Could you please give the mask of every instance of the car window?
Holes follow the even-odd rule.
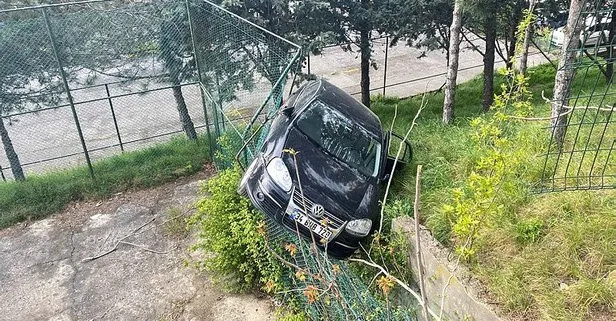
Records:
[[[363,128],[346,117],[342,114],[319,100],[315,100],[310,105],[298,118],[296,123],[298,128],[316,144],[339,160],[356,169],[366,176],[371,176],[375,177],[378,173],[380,163],[381,145],[378,141]]]
[[[293,103],[293,107],[300,108],[304,106],[314,97],[315,92],[319,89],[319,85],[320,85],[319,81],[311,81],[302,87],[300,92],[296,98]]]

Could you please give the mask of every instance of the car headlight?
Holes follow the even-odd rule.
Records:
[[[356,220],[353,220],[347,223],[346,227],[346,231],[355,236],[360,237],[364,237],[368,235],[372,226],[372,220],[368,219],[360,219]]]
[[[292,182],[291,177],[287,168],[282,159],[278,158],[273,158],[269,163],[266,168],[267,172],[274,182],[277,185],[286,192],[290,191],[293,183]]]

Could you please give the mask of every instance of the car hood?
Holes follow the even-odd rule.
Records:
[[[297,167],[303,190],[305,196],[313,201],[322,205],[327,209],[345,213],[346,218],[359,218],[368,217],[372,214],[377,200],[376,189],[377,180],[373,177],[367,177],[356,170],[340,162],[317,146],[298,130],[292,126],[289,132],[284,148],[297,151],[296,157]],[[282,157],[289,170],[295,186],[298,186],[295,161],[289,153],[283,152]]]

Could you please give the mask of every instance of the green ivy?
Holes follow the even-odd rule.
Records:
[[[203,190],[209,195],[200,200],[197,205],[197,212],[190,220],[191,224],[199,228],[198,243],[193,246],[193,250],[201,250],[207,253],[205,260],[199,263],[219,277],[224,277],[226,287],[230,290],[247,290],[257,286],[262,286],[267,290],[272,292],[280,289],[283,267],[273,254],[268,250],[265,238],[264,216],[253,208],[248,199],[239,196],[236,191],[241,175],[238,169],[227,169],[212,178],[203,186]],[[229,276],[233,276],[233,282],[229,282]]]

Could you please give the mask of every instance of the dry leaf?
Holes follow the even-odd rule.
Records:
[[[297,247],[296,245],[292,243],[289,243],[285,245],[285,250],[290,253],[290,255],[294,257],[297,251]]]
[[[390,276],[384,277],[386,276],[381,276],[376,282],[378,286],[386,297],[388,296],[394,286],[394,280]]]
[[[304,291],[304,295],[306,296],[308,303],[312,303],[318,300],[318,288],[312,285],[308,285],[305,289]]]
[[[298,270],[295,274],[296,278],[300,280],[300,281],[304,281],[306,280],[306,276],[304,272],[302,270]]]

